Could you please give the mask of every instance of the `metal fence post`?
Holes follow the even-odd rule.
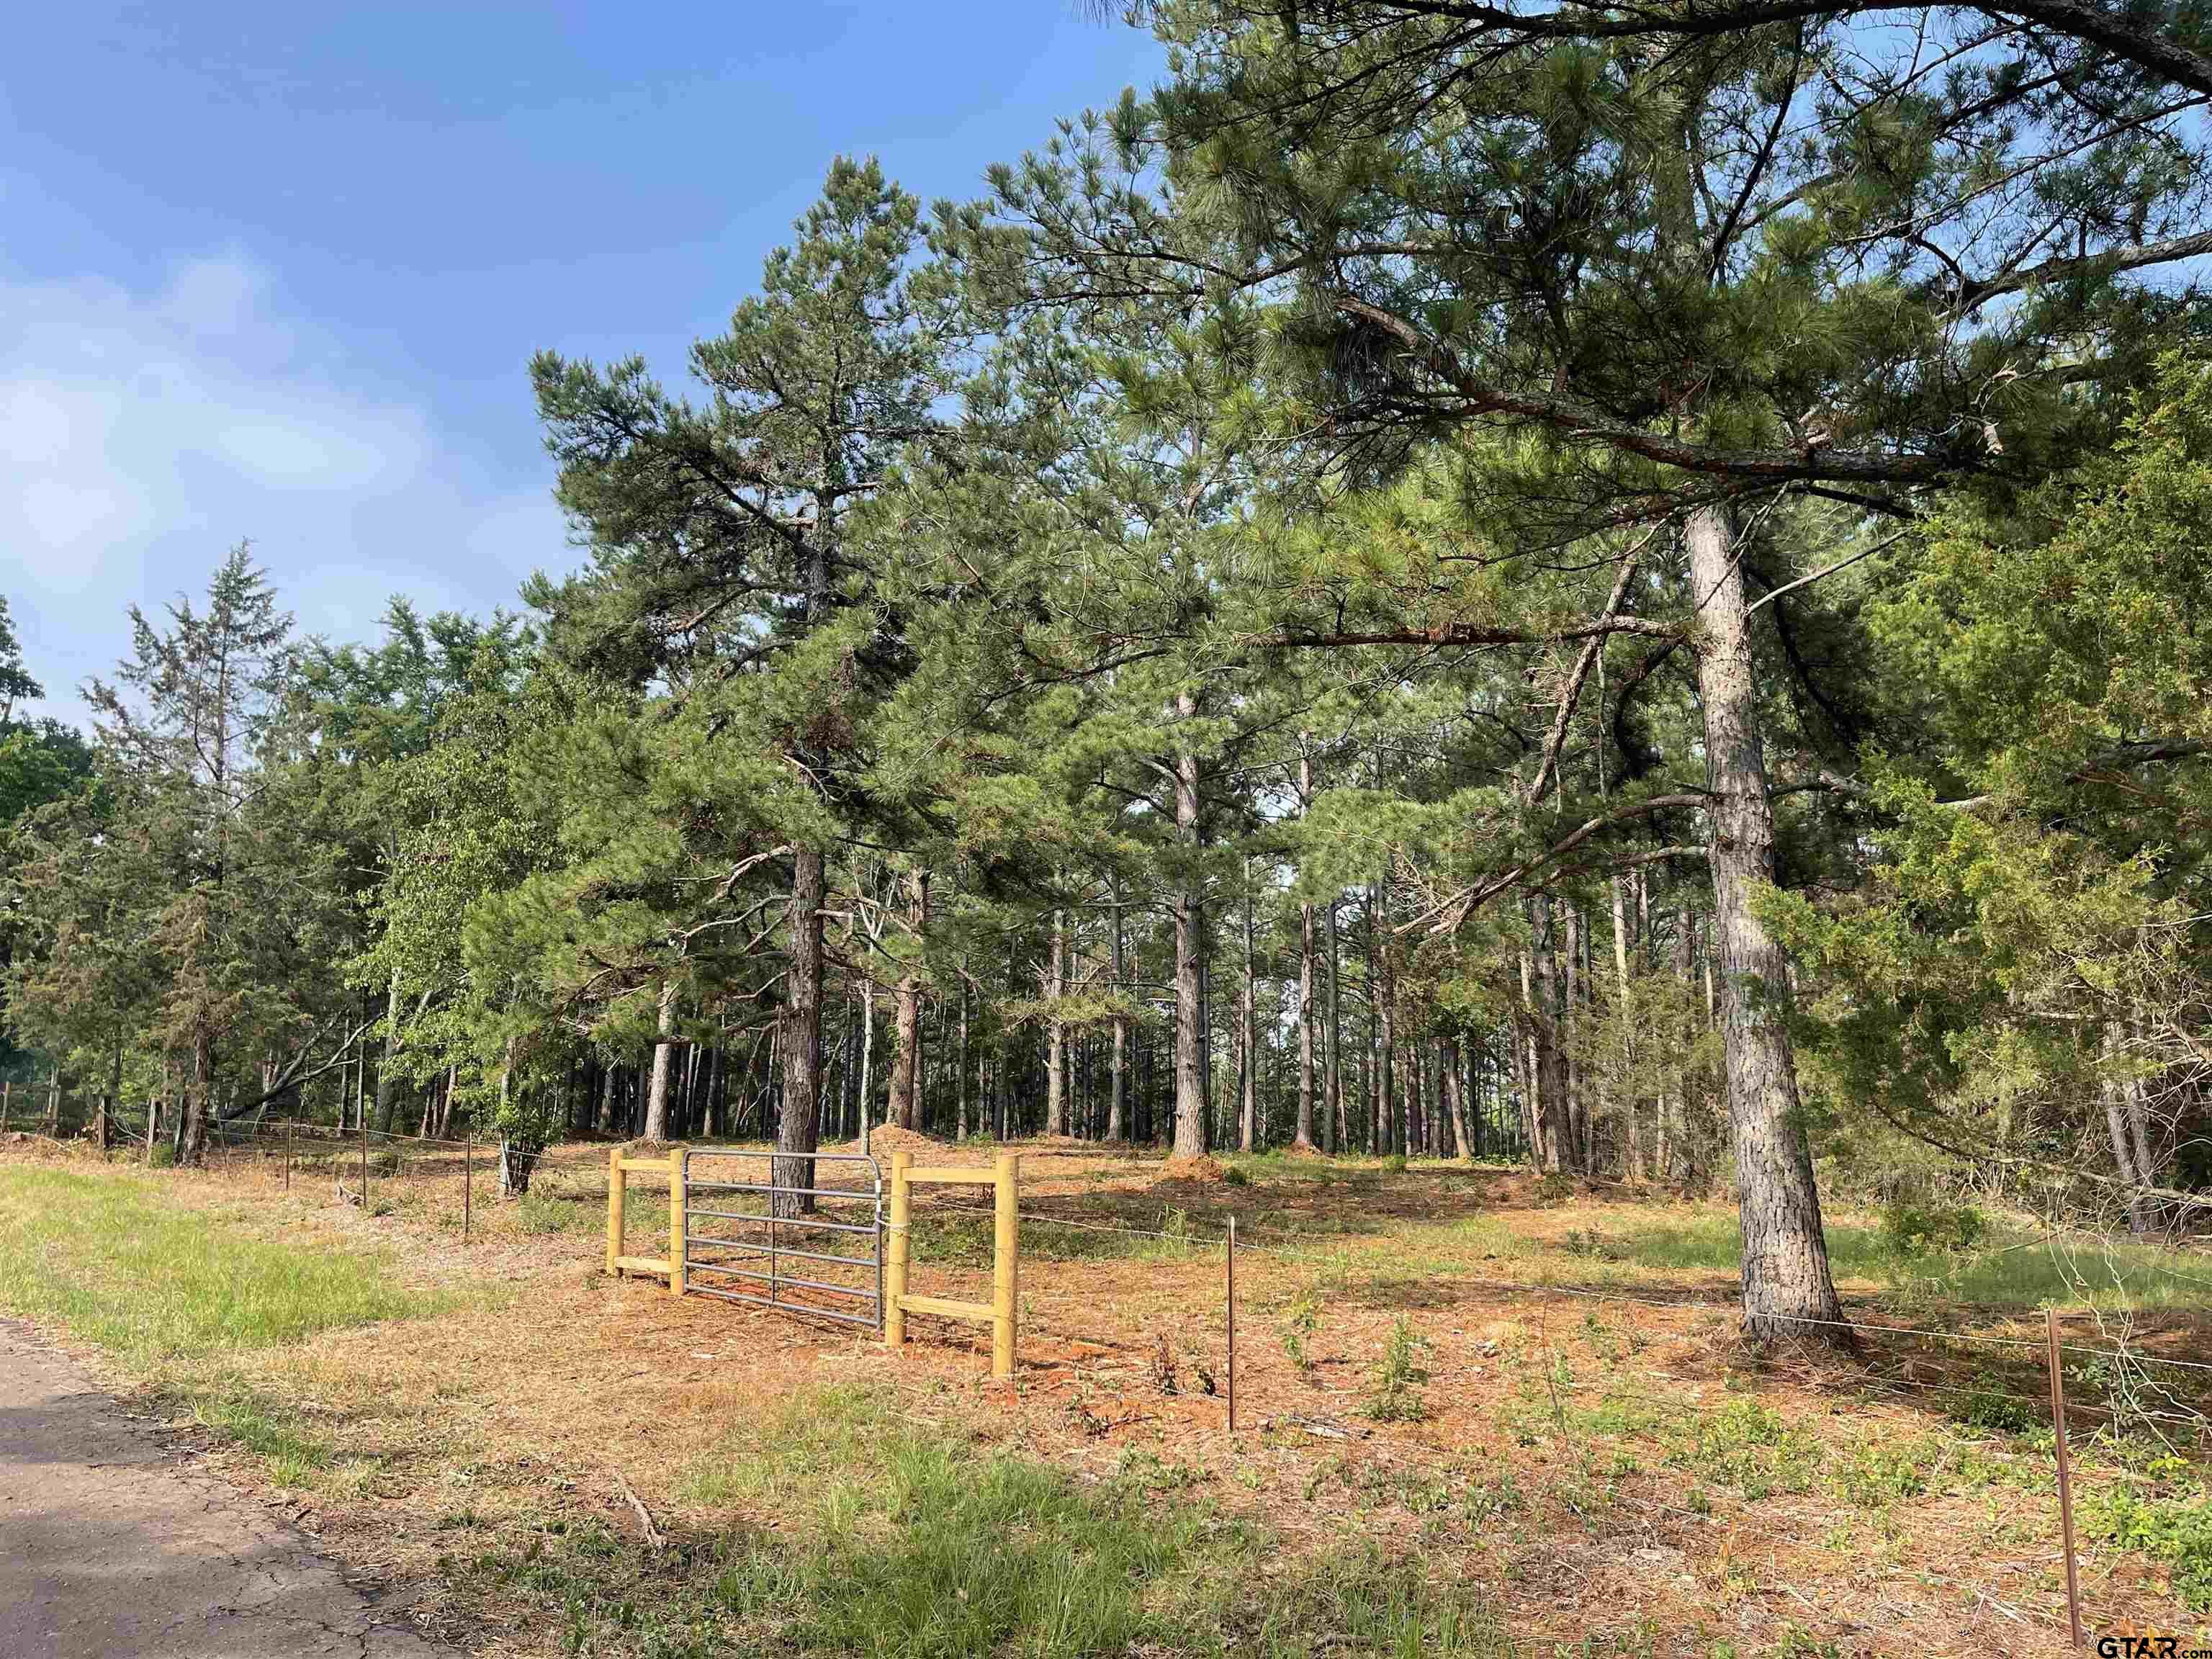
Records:
[[[993,1374],[995,1380],[1011,1380],[1014,1370],[1018,1296],[1018,1231],[1017,1205],[1018,1154],[1003,1152],[997,1154],[994,1188],[994,1235]]]
[[[2054,1428],[2054,1445],[2060,1506],[2069,1618],[2073,1646],[2079,1650],[2084,1644],[2081,1620],[2070,1486],[2070,1469],[2066,1424],[2066,1407],[2056,1309],[2046,1308],[2047,1354]]]
[[[905,1297],[908,1283],[909,1255],[910,1191],[908,1174],[912,1163],[911,1152],[894,1151],[891,1157],[890,1231],[888,1271],[882,1306],[885,1347],[896,1351],[905,1342]]]
[[[465,1127],[464,1209],[464,1244],[470,1241],[472,1200],[472,1172],[473,1126],[472,1120]]]
[[[608,1201],[606,1228],[605,1265],[608,1274],[619,1276],[618,1259],[622,1252],[624,1228],[624,1182],[621,1149],[617,1146],[610,1148]]]
[[[289,1193],[290,1188],[296,1127],[296,1119],[287,1120],[287,1132],[284,1152],[283,1189]]]
[[[12,1084],[9,1080],[0,1080],[0,1133],[4,1133],[7,1127]]]
[[[370,1212],[369,1186],[369,1134],[365,1109],[359,1113],[360,1121],[361,1170],[361,1205],[366,1219]]]

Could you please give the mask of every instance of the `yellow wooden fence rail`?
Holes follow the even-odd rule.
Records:
[[[661,1158],[625,1158],[620,1147],[610,1148],[605,1267],[610,1275],[628,1273],[660,1276],[667,1280],[672,1293],[680,1297],[685,1292],[685,1195],[682,1158],[678,1154]],[[667,1258],[663,1259],[623,1255],[626,1177],[630,1173],[665,1175],[668,1178],[670,1206]]]
[[[993,1328],[993,1377],[1004,1381],[1013,1374],[1018,1297],[1018,1153],[1000,1152],[991,1170],[947,1167],[915,1167],[910,1152],[894,1152],[891,1156],[890,1235],[884,1299],[884,1342],[894,1350],[905,1344],[905,1314],[915,1312],[990,1323]],[[990,1184],[994,1189],[994,1299],[988,1304],[909,1293],[911,1188],[916,1184]]]

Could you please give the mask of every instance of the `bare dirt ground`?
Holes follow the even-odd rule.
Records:
[[[157,1440],[90,1382],[77,1365],[16,1322],[0,1321],[0,1652],[15,1659],[290,1659],[294,1656],[347,1656],[349,1659],[429,1659],[454,1650],[424,1639],[404,1623],[402,1609],[377,1604],[295,1528],[272,1518],[261,1504]]]

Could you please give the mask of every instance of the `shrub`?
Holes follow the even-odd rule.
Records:
[[[1974,1386],[1955,1409],[1954,1415],[1964,1424],[1980,1428],[2020,1434],[2033,1427],[2039,1419],[2032,1402],[2018,1395],[1999,1388],[1984,1378],[1977,1378]]]
[[[1897,1257],[1911,1260],[1935,1252],[1963,1252],[1973,1249],[1986,1234],[1988,1224],[1979,1210],[1970,1205],[1919,1204],[1899,1200],[1884,1207],[1881,1234],[1885,1249]]]

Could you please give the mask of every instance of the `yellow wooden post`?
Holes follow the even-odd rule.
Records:
[[[1006,1380],[1013,1376],[1018,1291],[1018,1234],[1017,1205],[1018,1154],[1003,1152],[997,1154],[994,1188],[994,1248],[993,1344],[993,1375],[995,1379]]]
[[[909,1171],[912,1162],[911,1152],[896,1151],[891,1155],[890,1234],[884,1310],[884,1342],[887,1348],[898,1349],[905,1341],[905,1299],[908,1280],[910,1200]]]
[[[620,1147],[610,1148],[605,1256],[607,1273],[619,1276],[618,1259],[622,1253],[623,1237],[624,1181]]]
[[[669,1152],[670,1203],[668,1285],[672,1295],[682,1297],[686,1290],[685,1259],[687,1224],[685,1198],[684,1154],[672,1146]]]

